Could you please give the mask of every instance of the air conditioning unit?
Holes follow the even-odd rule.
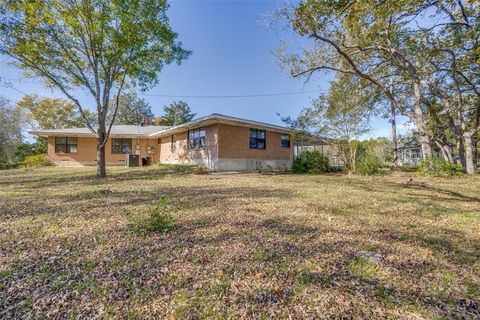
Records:
[[[130,154],[126,154],[125,165],[127,167],[138,167],[140,163],[140,156],[138,155]]]

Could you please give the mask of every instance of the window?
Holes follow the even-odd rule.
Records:
[[[290,148],[290,135],[286,134],[282,134],[281,137],[281,147],[288,148]]]
[[[421,157],[420,150],[421,149],[412,149],[411,152],[411,158],[414,159],[419,159]]]
[[[77,137],[55,137],[55,153],[77,153]]]
[[[173,152],[176,148],[176,140],[174,135],[172,135],[171,138],[171,149]]]
[[[122,138],[113,138],[112,141],[112,154],[131,154],[132,150],[132,139]]]
[[[265,130],[259,129],[250,129],[250,148],[253,149],[266,149],[266,134]]]
[[[200,128],[198,129],[190,130],[188,133],[188,148],[191,149],[197,149],[204,148],[205,146],[205,141],[206,133],[204,128]]]

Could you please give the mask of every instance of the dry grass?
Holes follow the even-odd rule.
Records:
[[[95,181],[93,168],[64,169],[52,168],[0,173],[0,318],[210,318],[409,318],[479,318],[480,312],[480,176],[455,178],[426,178],[415,175],[400,174],[374,178],[336,175],[311,176],[246,174],[236,175],[195,175],[167,172],[163,168],[111,169],[109,178],[101,182]],[[132,215],[150,212],[161,199],[168,199],[168,206],[162,207],[161,212],[173,217],[173,230],[166,232],[135,233],[129,225]],[[361,250],[380,252],[384,258],[379,265],[354,257]]]

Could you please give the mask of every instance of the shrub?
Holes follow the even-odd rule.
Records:
[[[159,163],[158,166],[165,169],[170,170],[176,173],[189,174],[207,174],[209,173],[207,169],[205,167],[201,166],[184,165],[176,164],[169,164]]]
[[[447,162],[442,159],[436,158],[428,158],[421,161],[418,166],[418,172],[426,175],[439,176],[449,176],[460,175],[464,173],[464,169],[457,164],[452,164]]]
[[[370,154],[366,154],[361,157],[360,158],[357,162],[356,168],[358,173],[362,175],[375,175],[379,173],[383,165],[382,162],[378,156]]]
[[[417,172],[418,170],[418,165],[410,164],[406,164],[399,167],[395,169],[397,169],[404,172]]]
[[[201,166],[197,166],[192,169],[192,174],[196,174],[200,175],[207,174],[209,173],[207,169],[205,167]]]
[[[304,151],[299,154],[295,159],[292,165],[292,170],[296,173],[306,173],[313,174],[324,173],[329,171],[329,162],[328,158],[324,156],[318,151]]]
[[[24,167],[34,167],[49,166],[53,164],[47,159],[47,155],[43,154],[36,154],[38,155],[34,155],[26,156],[24,160],[20,162],[19,166]]]
[[[155,232],[166,233],[170,231],[174,228],[174,218],[169,212],[175,209],[171,204],[167,197],[161,197],[160,201],[154,206],[138,214],[135,214],[129,211],[125,211],[128,215],[128,226],[136,232],[140,234]]]

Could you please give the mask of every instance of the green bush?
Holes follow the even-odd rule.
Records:
[[[201,166],[197,166],[193,168],[192,173],[193,174],[202,175],[210,173],[208,171],[205,167]]]
[[[176,173],[189,174],[207,174],[209,173],[207,169],[205,167],[201,166],[185,165],[175,164],[171,164],[159,163],[158,166],[167,170],[170,170]]]
[[[383,164],[379,157],[375,155],[370,154],[366,154],[359,158],[356,165],[357,173],[361,174],[362,175],[374,175],[379,174],[381,168],[382,168]]]
[[[329,162],[328,158],[324,156],[318,151],[304,151],[299,154],[293,161],[292,168],[293,172],[298,173],[304,173],[315,174],[324,173],[329,171]]]
[[[34,155],[26,156],[23,161],[22,161],[18,164],[22,167],[34,167],[49,166],[53,164],[48,160],[47,155],[43,154],[36,154],[38,155]]]
[[[405,164],[397,168],[395,169],[397,169],[404,172],[417,172],[418,170],[418,165],[410,164]]]
[[[464,173],[464,169],[460,165],[456,164],[452,164],[447,162],[442,159],[436,158],[428,158],[421,161],[418,166],[418,172],[419,172],[425,175],[438,176],[451,176],[460,175]]]
[[[126,212],[128,216],[128,224],[131,229],[140,234],[144,234],[154,232],[166,233],[170,231],[174,228],[174,218],[169,212],[176,209],[171,204],[167,197],[161,197],[160,201],[154,206],[144,211],[137,214],[127,211]]]

